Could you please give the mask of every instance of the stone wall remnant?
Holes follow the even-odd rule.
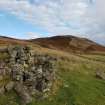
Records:
[[[7,50],[6,50],[9,56],[8,63],[4,64],[0,63],[0,75],[10,74],[10,80],[11,80],[5,87],[8,91],[12,89],[13,89],[17,92],[24,102],[26,104],[30,102],[33,96],[37,95],[38,92],[44,95],[44,92],[48,92],[51,88],[53,84],[53,82],[55,78],[55,65],[56,59],[48,55],[42,54],[44,55],[38,54],[36,54],[30,47],[26,46],[9,46]],[[5,69],[6,66],[9,69]]]

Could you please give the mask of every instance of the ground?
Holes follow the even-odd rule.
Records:
[[[59,58],[56,64],[56,73],[57,79],[48,98],[43,100],[37,100],[33,99],[32,103],[28,104],[31,105],[105,105],[105,80],[100,79],[95,77],[97,69],[98,70],[105,71],[105,55],[104,53],[92,54],[77,54],[67,53],[59,51],[52,50],[40,48],[41,47],[34,47],[36,46],[32,47],[35,48],[36,52],[41,53],[46,53],[52,56]],[[18,95],[13,91],[9,92],[8,92],[4,95],[0,96],[0,105],[20,105],[20,100]],[[4,58],[6,56],[2,56],[4,60]]]

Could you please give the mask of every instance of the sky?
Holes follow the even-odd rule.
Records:
[[[59,35],[74,35],[80,37],[85,37],[93,40],[99,42],[97,43],[105,44],[105,0],[0,0],[0,35],[22,39],[27,39],[43,37]]]

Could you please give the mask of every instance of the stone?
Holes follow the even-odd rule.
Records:
[[[10,81],[5,87],[6,91],[8,91],[12,90],[14,86],[14,82],[12,81]]]
[[[37,69],[37,73],[40,74],[44,73],[42,71],[42,69],[41,64]]]
[[[100,79],[105,80],[105,72],[101,71],[97,71],[96,73],[96,77]]]
[[[1,62],[0,63],[0,75],[4,76],[6,73],[5,68],[5,64]]]
[[[0,87],[0,95],[4,94],[5,90],[4,86]]]
[[[13,80],[22,81],[22,77],[24,69],[24,67],[20,64],[16,64],[12,66],[12,78]]]
[[[21,98],[23,100],[21,100],[24,105],[25,103],[25,105],[31,102],[32,100],[32,98],[29,94],[27,89],[26,91],[26,88],[21,84],[17,82],[16,84],[15,82],[15,87],[14,88],[17,93]]]

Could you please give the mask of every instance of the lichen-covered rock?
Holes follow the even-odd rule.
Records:
[[[16,82],[14,88],[18,95],[21,97],[22,101],[22,105],[24,105],[30,103],[32,100],[32,98],[27,91],[28,91],[26,87],[23,85],[17,82],[17,84]]]
[[[16,62],[16,64],[12,66],[11,71],[11,76],[13,80],[20,81],[21,82],[23,78],[22,77],[24,69],[24,68],[21,64],[17,64]]]
[[[5,86],[6,91],[9,91],[13,89],[14,87],[14,83],[15,82],[11,81]]]

